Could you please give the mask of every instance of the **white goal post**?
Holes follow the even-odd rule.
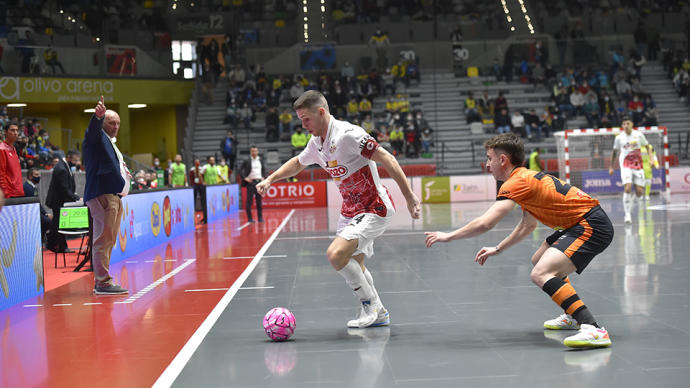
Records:
[[[613,128],[579,129],[569,129],[555,133],[558,157],[559,176],[568,183],[578,187],[588,193],[618,193],[622,191],[622,185],[620,181],[620,171],[617,160],[614,166],[615,174],[609,177],[608,171],[611,161],[615,136],[623,130],[619,127]],[[653,147],[659,162],[659,169],[653,169],[652,186],[652,191],[670,193],[669,170],[668,140],[666,127],[637,127],[633,130],[642,131],[649,142]]]

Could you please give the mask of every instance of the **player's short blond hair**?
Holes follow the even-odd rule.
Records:
[[[294,102],[293,106],[294,110],[303,109],[323,108],[327,111],[329,111],[328,104],[326,98],[319,92],[315,90],[310,90],[305,92]]]

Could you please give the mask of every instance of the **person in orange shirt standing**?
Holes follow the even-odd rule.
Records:
[[[475,255],[475,262],[483,265],[490,256],[497,255],[532,233],[538,221],[556,230],[541,245],[532,257],[533,268],[530,279],[551,297],[565,312],[560,317],[544,322],[544,328],[556,330],[579,329],[579,333],[563,340],[565,346],[577,348],[610,346],[611,341],[607,331],[598,325],[591,313],[578,296],[567,277],[574,272],[581,273],[595,256],[605,250],[611,243],[614,233],[611,222],[597,200],[580,190],[550,175],[520,167],[524,159],[524,146],[519,137],[511,133],[505,133],[486,140],[487,165],[497,181],[504,181],[497,196],[497,201],[481,216],[451,233],[435,232],[426,232],[426,246],[430,247],[435,243],[473,237],[489,231],[518,204],[523,210],[522,219],[513,232],[494,247],[484,247]]]

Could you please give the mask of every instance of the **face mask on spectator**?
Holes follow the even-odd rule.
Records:
[[[49,137],[50,136],[46,135],[42,137],[44,138],[43,139],[47,141],[49,138]]]
[[[34,184],[38,184],[40,181],[40,176],[36,176],[38,177],[32,177],[31,180]]]

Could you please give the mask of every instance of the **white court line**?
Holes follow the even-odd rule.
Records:
[[[229,304],[241,286],[253,271],[260,261],[265,253],[282,230],[296,210],[292,209],[242,273],[237,279],[199,327],[151,387],[158,388],[171,386],[198,347]]]
[[[430,290],[410,290],[408,291],[390,291],[378,292],[381,294],[397,294],[416,293],[430,293],[434,291]]]
[[[184,290],[184,292],[196,292],[215,291],[226,291],[230,288],[214,288],[210,289],[192,289]]]
[[[233,257],[225,257],[222,259],[227,260],[246,259],[252,259],[255,257],[253,256],[237,256]],[[288,256],[286,255],[265,255],[267,256],[263,256],[263,258],[285,258]]]
[[[274,289],[274,286],[258,286],[256,287],[240,287],[240,290],[248,290],[265,289]]]
[[[24,307],[41,307],[44,305],[38,304],[31,304],[27,305],[22,306]]]
[[[176,259],[166,259],[162,261],[169,262],[175,262],[178,260]]]
[[[424,231],[420,230],[421,231],[405,232],[395,232],[385,233],[378,237],[379,238],[399,236],[415,236],[424,237]],[[328,239],[332,239],[336,237],[335,235],[329,236],[331,235],[326,236],[320,235],[322,236],[315,236],[293,237],[281,237],[277,240],[309,240]],[[514,228],[496,228],[491,230],[493,231],[504,232],[509,231],[513,231]],[[552,229],[545,227],[538,227],[535,229],[548,230]],[[438,229],[430,228],[436,230]]]
[[[125,263],[130,263],[131,264],[138,263],[138,261],[125,261]]]
[[[63,303],[61,304],[53,304],[54,307],[67,306],[72,306],[72,304],[70,303]]]
[[[240,227],[235,230],[239,230],[238,231],[243,229],[251,224],[251,223],[248,222],[246,223]]]
[[[165,281],[178,273],[182,270],[196,261],[196,259],[186,259],[184,263],[173,270],[164,276],[150,284],[146,287],[130,297],[124,301],[118,302],[114,303],[132,303],[143,296],[150,291]]]
[[[86,302],[88,303],[84,303],[82,304],[86,306],[91,305],[100,305],[103,303],[99,302]]]

